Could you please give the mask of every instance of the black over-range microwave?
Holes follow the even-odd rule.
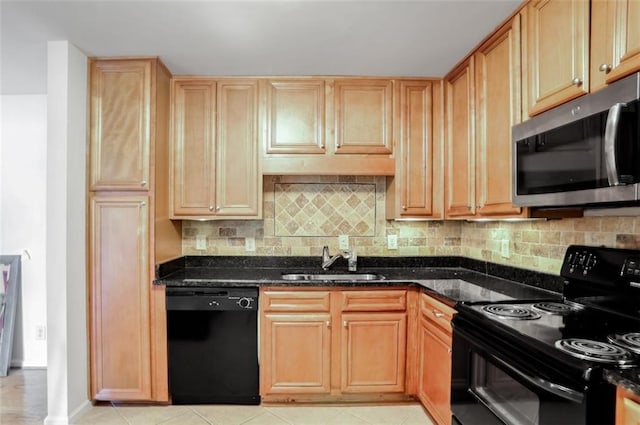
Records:
[[[582,97],[543,113],[512,128],[513,180],[513,204],[521,206],[544,207],[573,206],[585,206],[599,204],[635,203],[640,200],[640,73],[635,73],[599,91]]]

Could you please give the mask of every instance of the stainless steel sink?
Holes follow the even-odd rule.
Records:
[[[301,281],[367,281],[384,280],[385,278],[383,275],[371,273],[349,273],[323,274],[319,273],[317,274],[295,273],[282,274],[282,280]]]

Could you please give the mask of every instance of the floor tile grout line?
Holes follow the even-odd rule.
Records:
[[[189,409],[195,414],[206,422],[207,424],[212,425],[216,425],[216,424],[212,422],[207,418],[201,414],[192,406],[188,406]]]
[[[134,425],[122,414],[114,403],[115,402],[111,402],[110,404],[119,416],[125,421],[127,425]]]

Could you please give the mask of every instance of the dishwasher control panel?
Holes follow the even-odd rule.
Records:
[[[179,310],[186,311],[191,310],[196,311],[209,310],[213,311],[252,310],[257,310],[258,306],[258,288],[221,288],[199,287],[167,287],[166,292],[166,307],[168,311],[174,311]]]

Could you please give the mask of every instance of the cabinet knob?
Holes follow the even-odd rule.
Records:
[[[604,63],[599,66],[599,71],[603,72],[608,73],[612,70],[612,66],[608,64]]]
[[[572,81],[573,84],[577,86],[581,85],[583,81],[581,81],[583,80],[577,77],[575,77]]]
[[[213,211],[214,209],[213,205],[210,205],[209,207],[209,211]]]
[[[444,313],[443,313],[439,311],[434,309],[433,311],[432,309],[432,313],[436,318],[440,318],[444,317]]]
[[[215,211],[218,212],[219,212],[221,208],[219,207],[221,206],[216,206]]]
[[[330,321],[326,321],[326,325],[329,329],[331,326],[331,325]]]
[[[145,186],[147,185],[147,181],[144,180],[140,182],[140,186],[144,187]]]
[[[450,348],[447,349],[448,354],[452,355],[450,354],[452,354],[452,349]]]
[[[402,205],[402,210],[405,210],[406,212],[407,208],[406,205]]]
[[[343,322],[343,326],[346,328],[348,327],[348,323],[345,319]]]

